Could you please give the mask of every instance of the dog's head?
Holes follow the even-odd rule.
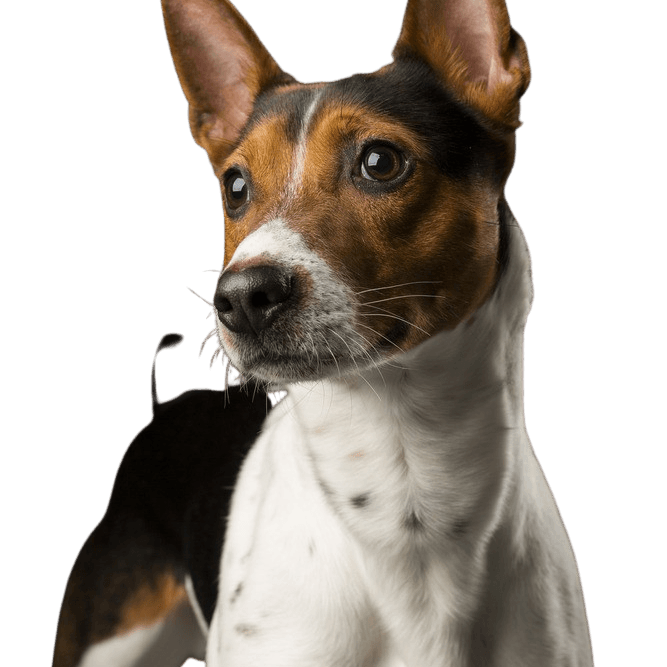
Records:
[[[528,85],[530,73],[524,42],[511,27],[503,0],[410,0],[391,64],[374,73],[325,84],[300,84],[280,69],[245,21],[227,0],[163,0],[168,37],[178,74],[190,106],[190,124],[195,140],[206,149],[221,186],[225,212],[225,259],[214,300],[221,343],[238,370],[264,380],[287,382],[350,374],[409,350],[434,334],[462,323],[492,294],[498,275],[501,233],[498,210],[514,157],[514,132],[519,124],[519,99]]]

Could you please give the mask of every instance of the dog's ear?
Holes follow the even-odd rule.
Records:
[[[513,129],[519,126],[519,99],[528,86],[530,79],[530,69],[525,45],[522,39],[511,27],[504,0],[409,0],[400,35],[394,51],[394,58],[417,58],[428,63],[445,84],[460,99],[475,108],[497,124]]]
[[[226,0],[162,0],[163,12],[169,44],[178,76],[189,104],[190,127],[195,141],[206,149],[214,166],[225,158],[238,138],[251,112],[254,101],[260,92],[275,85],[294,80],[282,71],[238,11]]]

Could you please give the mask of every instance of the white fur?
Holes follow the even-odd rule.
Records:
[[[568,540],[525,431],[522,402],[522,337],[532,293],[528,254],[521,231],[513,223],[510,229],[510,263],[497,290],[471,321],[440,334],[377,370],[291,386],[286,399],[275,409],[243,467],[234,496],[221,567],[219,599],[208,638],[207,663],[210,667],[462,667],[470,665],[471,621],[487,609],[503,608],[484,625],[493,639],[493,659],[483,664],[506,667],[592,664],[578,577]],[[236,254],[267,252],[279,258],[298,256],[304,262],[304,250],[282,222],[276,220],[248,237]],[[351,499],[366,497],[365,507],[356,507]],[[568,616],[575,630],[562,622]]]
[[[292,164],[287,189],[288,195],[292,197],[296,195],[300,189],[304,172],[307,150],[307,135],[310,128],[311,121],[319,103],[322,92],[323,91],[319,90],[315,92],[314,97],[311,103],[303,117],[301,124],[301,129],[291,164]]]

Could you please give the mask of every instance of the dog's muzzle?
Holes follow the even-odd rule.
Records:
[[[223,272],[219,279],[214,298],[214,305],[221,323],[232,332],[257,336],[262,331],[270,327],[279,315],[288,308],[294,297],[294,276],[288,269],[273,265],[252,266],[243,270]]]

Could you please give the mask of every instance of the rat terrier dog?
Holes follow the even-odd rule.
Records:
[[[73,571],[70,586],[87,599],[75,614],[71,594],[63,606],[55,666],[181,665],[184,655],[203,656],[210,667],[543,667],[593,665],[583,599],[571,546],[525,430],[522,400],[522,337],[532,297],[529,256],[524,239],[504,199],[504,186],[513,165],[520,99],[531,76],[524,41],[511,27],[503,0],[409,0],[392,63],[375,73],[331,83],[303,85],[281,70],[245,21],[227,0],[163,0],[166,28],[178,76],[189,103],[193,137],[206,150],[221,185],[226,220],[224,262],[214,298],[218,335],[224,351],[244,377],[288,387],[287,397],[272,411],[241,467],[228,511],[217,451],[237,447],[243,411],[252,401],[236,397],[225,410],[213,450],[183,441],[182,471],[196,458],[198,483],[211,510],[203,514],[178,505],[182,522],[161,530],[166,546],[141,549],[170,496],[145,490],[141,518],[126,517],[123,562],[117,567],[127,592],[114,596],[91,574],[84,591]],[[156,449],[144,461],[158,483],[169,454]],[[166,634],[180,647],[166,652]]]

